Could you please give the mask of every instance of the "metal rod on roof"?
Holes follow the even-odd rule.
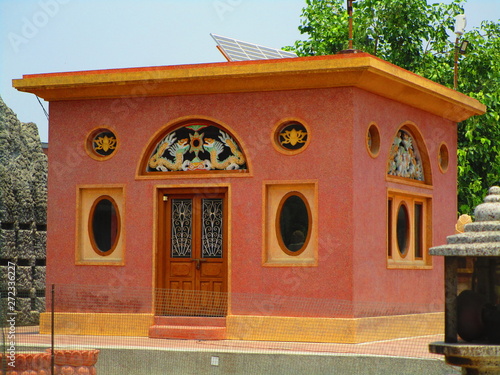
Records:
[[[226,59],[229,63],[231,61],[230,57],[226,54],[224,50],[218,45],[216,47]]]
[[[459,52],[465,53],[465,49],[460,48],[459,43],[460,38],[461,38],[465,31],[465,28],[467,23],[465,14],[460,14],[455,17],[455,29],[456,39],[455,43],[454,66],[454,89],[457,90],[458,88],[458,68]],[[464,47],[466,47],[468,42],[466,42]]]
[[[48,121],[49,119],[49,115],[45,108],[42,104],[39,97],[35,95],[39,103],[42,108],[45,115],[47,119]]]

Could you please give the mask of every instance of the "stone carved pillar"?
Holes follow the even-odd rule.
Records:
[[[5,300],[8,294],[11,271],[15,274],[14,284],[16,295],[16,308],[17,316],[16,325],[34,325],[38,323],[39,315],[45,308],[45,269],[47,190],[47,157],[43,152],[36,125],[32,123],[21,123],[0,97],[0,276],[0,290],[2,297],[1,306],[6,306]]]

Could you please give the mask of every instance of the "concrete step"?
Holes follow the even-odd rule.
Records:
[[[167,325],[190,326],[207,326],[226,327],[226,317],[202,317],[180,316],[155,316],[154,321],[154,325]]]
[[[157,316],[155,319],[154,325],[149,328],[149,338],[169,339],[204,340],[221,340],[226,339],[226,321],[225,317],[183,317]]]
[[[166,326],[152,325],[149,330],[149,338],[168,339],[175,339],[198,340],[222,340],[226,339],[226,327],[195,326]]]

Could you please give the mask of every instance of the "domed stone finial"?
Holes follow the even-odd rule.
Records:
[[[500,186],[494,186],[489,189],[489,194],[484,198],[484,203],[477,206],[474,213],[476,222],[487,221],[500,221]]]
[[[467,219],[466,215],[462,215],[457,224],[456,230],[457,234],[451,235],[447,237],[447,244],[430,248],[428,252],[432,255],[457,256],[480,256],[478,257],[491,256],[500,257],[500,187],[494,186],[489,189],[489,193],[484,200],[484,202],[475,208],[475,221],[471,222]],[[458,224],[463,224],[463,233],[460,229],[462,227]]]

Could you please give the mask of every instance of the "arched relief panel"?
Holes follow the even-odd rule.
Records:
[[[430,160],[426,145],[420,132],[415,124],[407,122],[399,128],[394,137],[389,152],[387,166],[387,179],[393,179],[399,182],[413,182],[425,185],[432,185],[432,177]]]
[[[138,173],[139,176],[147,176],[157,178],[192,175],[196,177],[210,176],[215,174],[219,177],[221,173],[235,175],[249,173],[249,164],[243,148],[233,133],[226,127],[212,120],[195,118],[197,119],[184,119],[166,126],[153,138],[142,157]]]

